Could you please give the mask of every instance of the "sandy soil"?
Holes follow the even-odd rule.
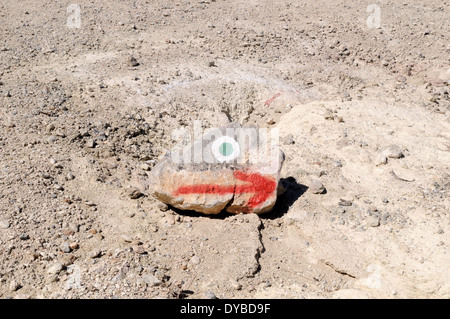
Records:
[[[222,1],[79,1],[81,27],[73,29],[73,1],[0,1],[0,298],[232,298],[449,298],[450,118],[449,88],[450,78],[450,2],[441,0],[381,1]],[[171,209],[145,195],[133,200],[132,187],[139,187],[161,154],[175,145],[170,132],[180,127],[192,127],[194,120],[201,120],[207,129],[233,121],[280,128],[282,149],[287,156],[281,173],[287,191],[279,197],[274,211],[261,215],[232,215],[223,213],[213,217]],[[393,144],[403,155],[383,159],[382,154]],[[320,180],[327,191],[316,195],[310,188],[313,180]],[[366,9],[373,4],[380,6],[379,27],[372,11]]]

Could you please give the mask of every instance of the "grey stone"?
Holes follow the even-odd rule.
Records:
[[[60,247],[61,250],[65,253],[70,253],[71,251],[71,249],[68,242],[63,242]]]
[[[102,252],[100,249],[97,248],[93,250],[89,253],[89,257],[94,259],[95,258],[99,258],[101,256]]]
[[[380,226],[380,218],[379,218],[375,216],[370,216],[367,221],[367,225],[371,227],[376,227]]]
[[[22,287],[21,284],[19,284],[16,280],[12,280],[10,283],[9,288],[11,292],[17,291],[18,290]]]
[[[283,143],[287,145],[291,145],[296,143],[295,142],[292,134],[289,134],[283,138]]]
[[[30,238],[28,234],[22,233],[24,234],[22,234],[18,237],[22,240],[28,240]]]
[[[47,270],[47,273],[51,275],[56,275],[60,273],[64,268],[63,264],[59,262],[58,262],[53,265]]]
[[[144,282],[148,285],[152,287],[154,286],[158,286],[162,284],[162,281],[155,276],[156,275],[150,274],[143,274],[141,277]]]
[[[397,145],[390,145],[382,150],[381,154],[389,158],[400,158],[404,156],[403,153],[403,151],[401,147]]]
[[[6,220],[0,220],[0,229],[8,229],[10,226],[10,222]]]
[[[218,299],[214,293],[212,291],[208,290],[206,292],[205,290],[204,297],[206,299]]]
[[[322,183],[318,180],[315,180],[310,184],[309,189],[310,191],[315,194],[322,194],[325,190],[325,189]]]
[[[190,260],[191,263],[194,264],[199,264],[200,262],[200,258],[197,256],[193,256]]]

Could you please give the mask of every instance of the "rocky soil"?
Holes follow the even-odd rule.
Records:
[[[449,86],[450,82],[450,2],[441,0],[381,1],[214,1],[79,1],[81,22],[80,29],[67,26],[69,1],[25,1],[19,4],[2,0],[0,7],[0,298],[449,298],[450,122]],[[142,185],[161,156],[175,145],[170,133],[181,127],[192,128],[193,120],[201,120],[205,128],[221,126],[233,121],[280,129],[280,145],[286,156],[280,180],[287,189],[279,198],[272,212],[261,214],[221,214],[210,216],[174,209],[151,198]],[[368,5],[375,3],[381,8],[380,27],[370,27]]]

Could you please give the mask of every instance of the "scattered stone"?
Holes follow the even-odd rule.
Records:
[[[128,196],[132,199],[137,199],[144,195],[140,190],[136,188],[133,188],[128,191]]]
[[[91,148],[95,148],[96,144],[95,140],[91,139],[90,139],[86,141],[86,147]]]
[[[151,169],[150,165],[149,165],[145,163],[144,163],[140,165],[140,168],[145,171],[150,171]]]
[[[63,264],[59,262],[57,262],[47,270],[47,273],[51,275],[56,275],[60,273],[64,268]]]
[[[128,61],[128,62],[130,66],[135,67],[139,66],[139,64],[134,56],[130,56],[129,60]]]
[[[18,237],[22,240],[28,240],[30,238],[28,234],[22,233],[24,234],[22,234]]]
[[[197,256],[193,256],[190,260],[191,263],[195,265],[199,264],[200,262],[200,258]]]
[[[102,253],[103,252],[99,249],[97,248],[93,250],[89,253],[89,257],[93,259],[101,257]]]
[[[349,200],[340,199],[339,206],[352,206],[352,202],[353,201]]]
[[[137,253],[138,254],[146,254],[147,252],[143,246],[139,245],[133,245],[132,247],[133,251]]]
[[[151,274],[143,274],[141,277],[147,285],[151,287],[158,286],[162,284],[162,280],[158,279],[155,275]]]
[[[69,248],[72,250],[75,250],[79,248],[79,247],[78,243],[74,242],[73,242],[69,244]]]
[[[22,287],[21,284],[19,284],[16,280],[12,280],[10,283],[9,288],[11,292],[17,291],[18,290]]]
[[[305,211],[289,211],[285,216],[285,221],[287,225],[291,225],[295,223],[300,223],[304,221],[308,218],[308,213]]]
[[[286,145],[291,145],[295,144],[295,142],[292,134],[289,134],[283,138],[283,143]]]
[[[368,218],[367,225],[371,227],[376,227],[380,226],[380,219],[377,217],[375,216],[371,216]]]
[[[67,177],[70,181],[71,180],[75,179],[75,177],[73,173],[69,172],[67,175]]]
[[[131,218],[132,218],[136,215],[134,214],[136,213],[128,211],[124,213],[124,216]]]
[[[334,116],[334,120],[339,123],[345,122],[344,121],[342,116],[341,116]]]
[[[158,202],[157,204],[157,208],[161,210],[159,211],[166,212],[169,208],[170,207],[166,204],[162,202]]]
[[[129,243],[133,241],[133,240],[130,236],[123,234],[122,236],[121,234],[121,239],[125,242]]]
[[[333,164],[334,166],[339,168],[343,166],[341,161],[333,161]]]
[[[381,154],[385,156],[385,157],[394,158],[399,158],[404,157],[403,151],[402,148],[397,145],[391,145],[382,150]]]
[[[69,253],[71,252],[71,248],[69,247],[69,243],[67,242],[63,242],[60,247],[61,250],[65,253]]]
[[[266,124],[271,125],[275,124],[275,120],[272,118],[268,118],[266,122]]]
[[[325,189],[322,183],[318,180],[315,180],[310,184],[309,189],[313,194],[322,194],[325,190]]]
[[[11,226],[10,225],[9,221],[5,220],[0,220],[0,229],[7,229]]]
[[[207,65],[210,67],[216,67],[217,66],[215,61],[209,61]]]
[[[66,236],[71,236],[75,234],[75,231],[71,229],[62,229],[61,233]]]
[[[46,179],[50,179],[51,177],[51,175],[47,173],[43,173],[42,176],[42,178]]]
[[[376,156],[373,162],[376,166],[378,166],[383,165],[387,163],[387,157],[383,154],[380,154],[376,155]]]
[[[230,279],[230,281],[231,287],[237,290],[241,290],[242,288],[242,284],[241,284],[235,280],[234,279]]]
[[[206,299],[218,299],[214,293],[212,291],[208,290],[206,292],[205,290],[204,297]]]

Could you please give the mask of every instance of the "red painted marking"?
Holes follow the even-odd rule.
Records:
[[[272,103],[274,99],[281,95],[281,92],[279,92],[272,97],[272,98],[265,101],[265,105],[268,106]]]
[[[186,194],[216,194],[223,195],[232,193],[236,194],[247,193],[255,193],[248,201],[248,206],[254,208],[266,201],[269,196],[276,190],[276,181],[272,178],[265,177],[257,173],[245,173],[241,171],[234,171],[233,175],[236,179],[249,183],[236,185],[226,186],[211,184],[207,184],[187,185],[179,187],[175,192],[175,196]]]

